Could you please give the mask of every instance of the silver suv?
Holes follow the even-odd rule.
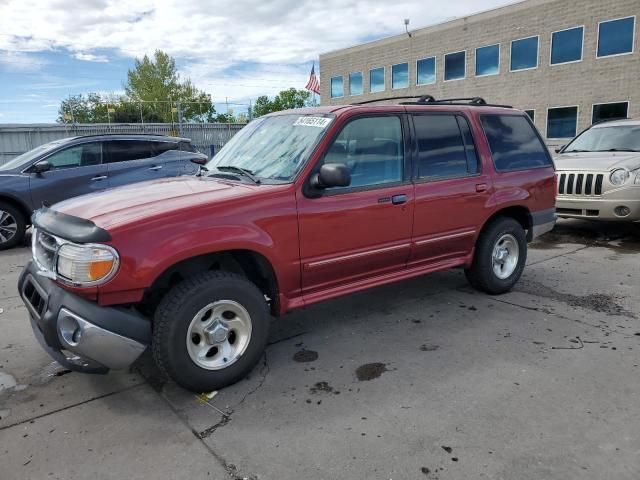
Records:
[[[606,220],[640,221],[640,120],[625,119],[609,121],[593,125],[575,138],[571,143],[557,150],[558,155],[554,159],[558,180],[557,215],[561,217],[582,218]]]

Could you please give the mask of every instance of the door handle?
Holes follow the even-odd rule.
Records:
[[[480,193],[486,191],[488,187],[487,188],[487,184],[483,184],[485,183],[481,184],[476,184],[476,192]]]
[[[104,175],[100,175],[102,176],[98,176],[91,178],[91,181],[100,181],[108,178],[108,176]]]
[[[405,194],[400,194],[392,196],[392,204],[396,205],[401,204],[403,204],[407,202],[407,195]]]
[[[160,166],[153,166],[148,169],[154,171],[161,170],[163,168],[160,164]]]

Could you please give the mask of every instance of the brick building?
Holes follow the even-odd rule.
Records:
[[[637,17],[640,13],[640,0],[526,0],[514,4],[420,29],[404,34],[320,55],[322,105],[336,105],[396,96],[429,94],[437,98],[468,97],[481,96],[491,103],[508,104],[527,111],[549,144],[560,144],[597,120],[619,117],[640,117],[640,47],[637,32]]]

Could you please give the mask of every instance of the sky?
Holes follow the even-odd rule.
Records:
[[[174,57],[182,79],[190,78],[197,87],[211,94],[218,111],[225,112],[228,105],[235,112],[246,111],[246,107],[260,95],[272,96],[289,87],[304,88],[314,61],[318,74],[318,57],[322,53],[404,32],[404,18],[410,18],[410,28],[418,28],[507,4],[514,0],[351,0],[85,0],[0,0],[0,123],[34,123],[55,122],[60,101],[68,96],[92,92],[121,94],[128,69],[133,67],[135,60],[160,48]]]

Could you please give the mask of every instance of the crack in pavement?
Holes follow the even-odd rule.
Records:
[[[227,462],[225,458],[214,450],[205,440],[209,437],[217,430],[227,425],[231,420],[235,410],[246,401],[249,396],[255,393],[263,386],[270,369],[268,362],[266,349],[263,358],[262,367],[260,372],[261,378],[258,385],[246,392],[240,400],[231,408],[227,409],[227,413],[223,413],[221,420],[215,424],[199,432],[190,425],[188,419],[179,411],[175,407],[172,403],[161,390],[153,389],[157,393],[169,407],[170,409],[178,418],[191,432],[206,449],[220,464],[225,470],[228,476],[234,480],[249,479],[257,479],[256,475],[238,475],[239,469],[234,464]],[[214,408],[222,413],[222,411],[216,407]]]
[[[227,409],[227,413],[224,414],[220,422],[200,432],[193,432],[201,439],[207,438],[219,428],[223,427],[230,422],[236,409],[244,403],[249,396],[257,392],[263,385],[270,370],[267,358],[267,352],[265,351],[263,355],[263,360],[260,374],[261,378],[257,386],[246,392],[240,400],[232,407]]]
[[[559,258],[576,253],[589,248],[593,248],[589,244],[571,251],[562,253],[545,259],[540,260],[527,264],[526,267],[528,267],[540,264]],[[531,248],[529,249],[536,250],[536,248],[532,247],[528,247]]]
[[[117,391],[112,392],[87,399],[86,400],[69,405],[38,415],[4,426],[0,426],[0,431],[1,431],[20,425],[37,420],[41,418],[61,412],[73,408],[98,400],[106,398],[115,395],[146,385],[146,382],[142,382],[135,385],[129,386]]]

